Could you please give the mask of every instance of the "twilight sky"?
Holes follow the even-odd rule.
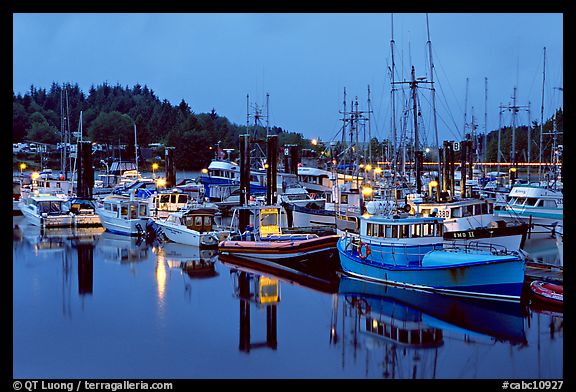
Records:
[[[236,124],[246,124],[246,94],[250,95],[251,104],[265,105],[269,93],[270,124],[325,140],[335,138],[341,126],[343,88],[347,89],[347,104],[357,96],[360,110],[367,110],[367,89],[370,84],[372,103],[372,135],[381,139],[390,135],[391,109],[389,67],[391,63],[391,14],[304,13],[132,14],[13,14],[13,87],[16,94],[26,92],[31,85],[49,88],[52,82],[76,82],[86,94],[92,84],[148,85],[159,97],[177,105],[183,98],[197,114],[213,109]],[[543,48],[546,47],[545,118],[562,105],[563,69],[563,15],[550,13],[488,14],[428,14],[435,70],[436,102],[440,140],[461,138],[464,123],[465,105],[469,124],[473,113],[480,133],[485,129],[485,76],[488,80],[487,128],[498,128],[500,103],[511,104],[513,92],[517,86],[517,104],[526,106],[530,101],[530,118],[539,122],[542,102]],[[416,77],[429,77],[429,68],[425,14],[393,14],[395,48],[396,80],[410,79],[410,64],[415,65]],[[430,146],[434,143],[430,90],[420,89],[418,98],[422,108],[422,134]],[[397,127],[401,128],[402,91],[397,91]],[[519,112],[518,123],[528,123],[528,110]],[[511,114],[502,115],[502,125],[511,125]],[[466,96],[466,78],[470,81]]]

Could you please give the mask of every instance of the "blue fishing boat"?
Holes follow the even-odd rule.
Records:
[[[471,242],[461,246],[453,246],[443,242],[443,225],[442,218],[432,217],[416,217],[405,215],[360,217],[360,236],[345,235],[337,243],[343,273],[371,281],[409,287],[446,294],[466,297],[513,301],[519,301],[524,281],[524,258],[517,252],[493,245],[479,242]]]

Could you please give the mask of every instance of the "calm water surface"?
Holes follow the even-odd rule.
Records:
[[[39,229],[27,225],[24,217],[14,217],[13,262],[13,367],[13,378],[415,378],[561,378],[563,373],[563,314],[557,311],[539,307],[527,300],[519,304],[495,305],[492,301],[470,302],[395,288],[371,285],[344,278],[338,279],[329,271],[316,271],[312,277],[302,277],[295,273],[264,271],[233,259],[217,260],[216,251],[169,243],[151,245],[96,229],[49,231],[41,236]],[[326,256],[326,263],[333,265],[338,258]],[[547,257],[553,258],[554,247],[549,247]]]

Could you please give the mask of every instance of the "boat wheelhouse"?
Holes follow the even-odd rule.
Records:
[[[507,203],[502,210],[495,211],[495,215],[506,220],[519,220],[540,225],[548,225],[552,226],[563,222],[563,193],[559,191],[533,186],[514,186],[507,197]]]
[[[150,213],[148,201],[123,196],[111,195],[104,198],[102,203],[102,207],[97,207],[96,212],[100,218],[102,226],[112,233],[133,236],[145,235],[146,224],[150,217]]]
[[[424,290],[435,291],[451,295],[504,300],[519,301],[524,280],[524,260],[518,253],[479,242],[463,247],[444,247],[443,242],[444,226],[440,217],[410,217],[406,215],[360,217],[360,236],[344,236],[338,242],[341,265],[344,272],[352,276],[376,282],[405,286]]]
[[[329,202],[331,201],[332,185],[332,173],[326,170],[312,167],[298,167],[298,182],[309,192],[314,194],[319,197],[325,197]]]

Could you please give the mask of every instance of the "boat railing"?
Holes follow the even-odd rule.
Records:
[[[517,251],[511,250],[502,245],[479,241],[477,240],[475,241],[468,241],[464,244],[454,241],[446,242],[443,249],[447,251],[456,252],[472,253],[483,252],[488,252],[494,255],[514,255],[518,256],[519,254]]]
[[[365,250],[359,248],[368,245],[371,254],[370,261],[380,261],[382,264],[407,265],[407,259],[409,264],[413,264],[414,260],[420,263],[424,255],[428,253],[432,250],[440,250],[444,248],[441,242],[433,244],[421,244],[415,245],[391,242],[377,242],[362,240],[356,237],[350,236],[351,240],[348,243],[352,250],[355,250],[359,253],[367,254]],[[391,259],[393,262],[389,263]],[[398,261],[403,260],[403,262]]]

